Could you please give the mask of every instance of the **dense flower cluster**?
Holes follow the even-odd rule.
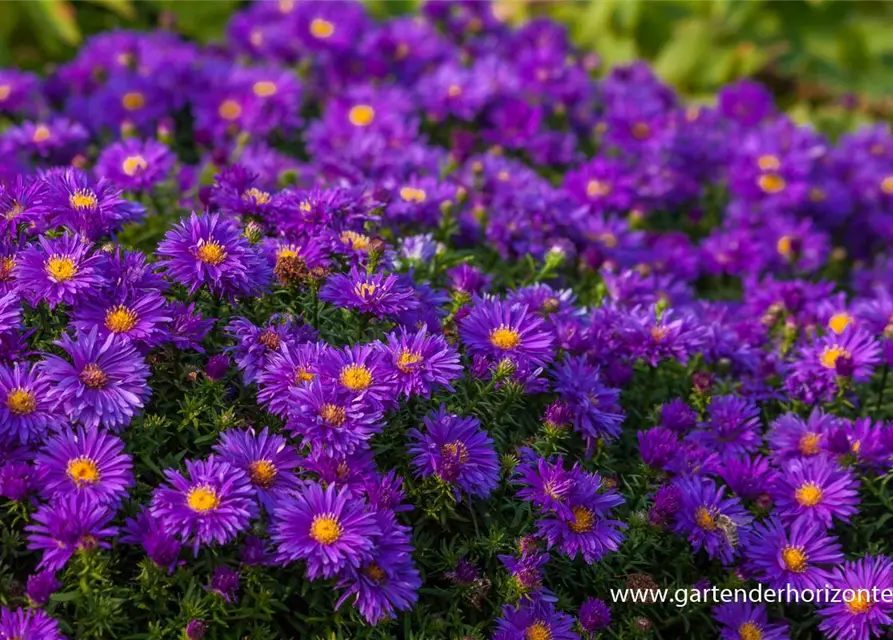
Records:
[[[3,498],[0,638],[172,638],[451,637],[541,640],[610,637],[714,637],[745,640],[814,637],[867,640],[893,627],[893,604],[857,590],[893,587],[893,545],[883,531],[893,509],[886,487],[893,464],[893,404],[886,389],[893,348],[893,138],[889,128],[874,125],[833,141],[779,112],[762,86],[746,80],[724,88],[713,105],[689,106],[641,63],[608,70],[572,47],[561,27],[541,19],[510,28],[488,2],[427,2],[416,15],[375,22],[359,3],[282,1],[253,3],[232,17],[223,45],[200,46],[168,32],[104,32],[46,77],[0,70],[0,489]],[[744,587],[759,583],[774,588],[838,587],[852,595],[838,602],[795,606],[739,602],[682,611],[656,601],[649,610],[609,600],[609,589]]]

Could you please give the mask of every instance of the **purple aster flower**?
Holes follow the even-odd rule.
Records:
[[[65,640],[65,636],[60,631],[57,622],[42,610],[38,609],[20,609],[12,610],[0,606],[0,638],[12,640]]]
[[[268,429],[264,428],[259,434],[252,429],[224,431],[220,436],[220,441],[215,445],[214,450],[220,458],[248,475],[261,503],[268,511],[272,511],[279,500],[288,495],[300,485],[294,470],[300,465],[300,460],[294,448],[288,444],[283,436],[268,433]]]
[[[315,339],[315,332],[310,326],[296,323],[290,315],[273,315],[264,328],[258,327],[245,318],[238,316],[234,317],[226,327],[226,331],[237,343],[227,350],[234,354],[237,367],[242,372],[246,384],[251,384],[256,382],[272,354],[278,351],[284,342],[292,346]]]
[[[353,309],[380,317],[394,315],[409,310],[417,305],[413,291],[401,283],[397,275],[378,271],[370,274],[360,270],[355,265],[349,274],[333,274],[319,292],[320,299],[343,308]]]
[[[491,278],[485,274],[479,269],[467,263],[463,263],[455,267],[448,269],[446,273],[451,290],[470,296],[474,294],[478,294],[489,289]]]
[[[523,553],[518,557],[510,555],[499,555],[498,557],[509,573],[512,584],[513,590],[522,596],[534,599],[543,599],[549,601],[556,601],[555,596],[547,589],[543,588],[543,569],[550,557],[548,553],[533,550],[527,553]]]
[[[725,117],[733,120],[744,126],[749,127],[755,126],[774,110],[772,94],[761,84],[747,79],[742,79],[724,86],[720,91],[718,97],[718,107],[721,114]]]
[[[609,442],[621,433],[621,425],[625,417],[619,403],[619,391],[605,386],[601,381],[598,367],[591,365],[583,356],[565,358],[554,370],[555,383],[554,389],[571,412],[574,427],[586,441],[591,448],[600,437]]]
[[[232,604],[237,602],[237,592],[239,587],[240,577],[238,572],[226,566],[217,566],[214,571],[210,584],[204,588],[207,590],[218,595],[227,603]]]
[[[282,342],[277,351],[267,354],[266,364],[258,379],[258,400],[267,407],[269,411],[283,418],[287,416],[288,410],[292,403],[292,391],[306,385],[319,374],[318,362],[329,347],[325,342],[299,344],[295,346],[289,346],[288,342]]]
[[[111,299],[104,297],[94,297],[78,305],[73,316],[72,324],[77,329],[86,333],[96,326],[100,340],[111,334],[117,334],[146,347],[153,347],[163,342],[166,337],[165,324],[171,320],[166,308],[166,299],[156,290],[115,297]]]
[[[831,528],[833,519],[848,523],[851,516],[857,513],[859,481],[850,471],[840,468],[834,460],[823,457],[816,457],[803,460],[794,459],[785,464],[771,489],[770,493],[783,520],[788,523],[798,519],[805,519],[826,528]]]
[[[387,355],[380,343],[351,345],[340,349],[329,349],[320,358],[318,365],[320,383],[325,386],[331,386],[349,397],[361,400],[368,406],[390,407],[396,403],[396,375],[386,361]]]
[[[205,318],[195,308],[195,303],[185,303],[176,301],[169,304],[167,312],[172,318],[167,328],[168,339],[179,350],[193,350],[203,354],[204,352],[201,342],[214,326],[216,321],[214,318]]]
[[[265,290],[273,276],[263,255],[242,236],[234,221],[215,214],[198,215],[193,213],[190,218],[182,220],[168,231],[156,252],[161,260],[161,267],[167,276],[188,288],[193,293],[206,284],[212,294],[229,298],[259,294]]]
[[[875,366],[880,362],[880,343],[868,332],[855,327],[849,328],[839,335],[832,332],[817,339],[814,344],[802,347],[800,351],[801,360],[794,364],[796,368],[812,371],[831,379],[839,376],[852,379],[856,382],[865,382],[870,378]]]
[[[153,494],[150,513],[169,531],[175,533],[185,541],[191,540],[195,554],[202,544],[225,544],[247,528],[250,521],[259,514],[254,497],[255,490],[247,474],[234,466],[211,455],[207,460],[186,461],[186,476],[174,469],[164,470],[169,485],[156,488]]]
[[[462,368],[459,362],[459,355],[455,348],[447,343],[443,336],[429,334],[427,329],[423,327],[413,334],[401,329],[400,333],[393,332],[387,336],[388,343],[385,349],[387,363],[393,370],[399,393],[406,398],[416,394],[428,399],[433,391],[443,388],[451,392],[455,391],[450,383],[462,375]]]
[[[145,403],[152,391],[147,383],[150,373],[145,361],[127,339],[112,333],[103,339],[98,338],[98,327],[93,327],[89,333],[78,333],[75,340],[65,333],[56,344],[70,357],[71,361],[52,354],[47,355],[41,366],[43,373],[52,385],[51,397],[70,419],[89,427],[104,426],[111,429],[124,428]]]
[[[412,560],[411,529],[397,523],[393,513],[386,510],[377,513],[376,518],[381,532],[371,553],[371,559],[362,563],[358,569],[348,569],[345,576],[338,582],[338,587],[347,589],[337,603],[336,608],[353,596],[355,606],[371,626],[387,618],[395,618],[397,610],[405,611],[411,609],[418,597],[418,590],[422,583],[419,573]]]
[[[29,577],[26,586],[26,595],[30,604],[34,607],[43,607],[49,600],[50,596],[61,588],[62,584],[56,577],[56,572],[49,570],[43,570]]]
[[[4,333],[20,328],[21,306],[21,301],[18,293],[13,291],[0,296],[0,333]]]
[[[153,270],[153,265],[148,262],[145,254],[139,251],[128,251],[119,247],[114,248],[114,252],[106,254],[105,269],[106,278],[114,291],[115,295],[128,295],[141,294],[151,290],[163,292],[170,288],[164,278]]]
[[[682,434],[686,433],[697,425],[697,414],[685,403],[679,398],[675,398],[661,406],[660,418],[662,426]]]
[[[574,619],[570,616],[557,610],[551,602],[523,600],[518,607],[507,605],[503,607],[501,616],[496,622],[496,630],[493,636],[493,640],[518,640],[522,638],[534,640],[579,640],[579,635],[573,631]]]
[[[317,477],[319,482],[324,485],[337,484],[346,488],[350,491],[351,497],[362,495],[369,483],[375,481],[379,476],[373,453],[370,449],[357,449],[352,454],[344,455],[316,448],[311,450],[310,454],[302,461],[302,467]]]
[[[270,566],[275,564],[273,555],[268,548],[267,541],[255,535],[246,535],[240,554],[240,560],[244,565],[251,566]]]
[[[622,530],[627,528],[624,523],[610,518],[611,510],[625,501],[614,489],[606,488],[599,474],[583,472],[578,466],[572,470],[574,476],[566,507],[537,521],[537,530],[540,537],[545,539],[549,549],[555,547],[572,559],[581,554],[586,564],[595,564],[607,553],[617,551],[623,539]]]
[[[536,456],[530,449],[521,452],[529,454],[529,458],[516,468],[516,482],[525,485],[517,494],[519,498],[531,502],[545,512],[552,511],[562,513],[566,518],[572,515],[567,503],[576,481],[576,469],[568,471],[564,469],[564,462],[562,457],[547,459]]]
[[[540,366],[546,366],[553,358],[552,344],[553,338],[550,331],[545,327],[542,319],[528,312],[527,307],[496,300],[484,300],[476,297],[472,311],[459,323],[459,335],[471,355],[481,355],[500,361],[507,356],[518,364],[527,362]]]
[[[893,603],[887,602],[882,593],[889,593],[893,585],[893,562],[884,555],[872,556],[868,555],[855,561],[847,562],[835,569],[829,580],[830,588],[837,591],[841,596],[837,602],[822,604],[816,612],[823,619],[818,628],[828,637],[837,640],[867,640],[881,636],[882,628],[893,624]]]
[[[206,622],[196,619],[191,619],[187,625],[184,631],[187,640],[204,640],[208,628]]]
[[[680,504],[673,532],[687,537],[695,551],[705,549],[711,559],[719,557],[724,563],[730,563],[737,552],[727,531],[732,526],[739,532],[749,526],[751,519],[736,497],[725,497],[725,488],[706,478],[698,477],[677,478],[674,483],[679,492]]]
[[[675,456],[678,448],[678,437],[675,432],[663,427],[655,427],[646,431],[639,431],[637,435],[640,453],[643,461],[652,468],[661,469],[671,458]]]
[[[713,611],[713,615],[719,626],[721,640],[789,640],[788,625],[783,622],[770,624],[767,610],[764,604],[746,602],[731,602],[717,606]]]
[[[29,234],[35,234],[44,230],[46,226],[45,215],[47,210],[43,205],[46,193],[46,182],[41,179],[27,178],[19,174],[15,180],[7,185],[0,184],[0,227],[0,236],[18,237],[20,229]]]
[[[648,512],[648,519],[651,525],[661,528],[665,527],[675,516],[680,506],[680,491],[674,484],[670,483],[659,486],[653,497],[653,503]]]
[[[791,413],[787,413],[780,416],[772,423],[768,438],[769,445],[773,460],[779,463],[796,458],[804,459],[822,454],[827,435],[836,423],[837,419],[834,415],[825,413],[818,407],[813,409],[806,421]]]
[[[29,550],[43,550],[43,556],[37,569],[60,570],[77,551],[90,551],[96,548],[111,549],[111,543],[103,539],[114,537],[117,533],[117,528],[108,526],[115,514],[106,505],[98,501],[94,496],[81,492],[58,495],[52,502],[40,506],[32,517],[32,523],[26,527]]]
[[[768,459],[758,455],[724,457],[719,468],[718,473],[734,493],[743,500],[752,500],[764,496],[772,485],[777,474],[777,470],[772,467]]]
[[[217,354],[209,358],[205,367],[205,373],[210,380],[218,380],[224,377],[230,369],[232,363],[230,357],[226,354]]]
[[[118,188],[130,191],[144,191],[167,179],[171,174],[176,158],[172,151],[165,145],[155,140],[149,139],[145,141],[131,138],[116,142],[104,148],[97,160],[95,171],[98,176],[107,180]]]
[[[796,520],[788,527],[783,526],[780,520],[773,518],[767,522],[755,524],[742,540],[746,565],[749,575],[775,589],[783,589],[789,585],[798,590],[821,588],[829,577],[828,569],[844,560],[841,547],[836,538],[828,536],[823,527],[803,519]]]
[[[65,430],[49,440],[35,459],[35,465],[42,478],[41,494],[46,498],[73,493],[87,493],[100,502],[114,505],[125,498],[134,481],[131,471],[131,457],[124,453],[124,443],[118,438],[94,427],[89,429],[80,427],[76,430]]]
[[[141,546],[150,560],[160,568],[165,570],[170,574],[182,563],[178,559],[181,548],[181,544],[171,529],[166,526],[160,518],[153,516],[148,507],[143,507],[136,517],[129,519],[125,522],[124,533],[119,540],[126,544],[133,544]]]
[[[631,310],[626,327],[624,340],[635,355],[642,358],[654,368],[661,360],[674,359],[685,365],[703,343],[703,329],[692,316],[675,312],[671,309],[659,310],[659,305],[655,304],[647,308],[639,308]]]
[[[74,304],[80,297],[91,292],[105,284],[101,268],[103,260],[102,256],[90,254],[92,245],[80,236],[66,233],[60,237],[52,238],[42,236],[37,239],[37,245],[31,245],[23,251],[17,259],[14,274],[20,293],[34,306],[45,300],[51,308],[60,303]]]
[[[18,126],[8,128],[3,135],[3,139],[8,142],[13,152],[24,152],[30,155],[34,154],[54,164],[61,165],[69,164],[76,154],[83,149],[89,135],[84,126],[63,117],[55,117],[47,121],[41,122],[27,121]]]
[[[125,223],[142,217],[145,211],[142,205],[124,199],[119,191],[109,182],[103,179],[95,181],[84,171],[74,168],[69,168],[61,172],[52,172],[47,177],[47,191],[44,205],[51,214],[52,226],[63,226],[90,239],[95,240],[120,228]]]
[[[319,484],[311,483],[293,497],[282,501],[273,513],[271,528],[271,535],[277,547],[280,560],[287,562],[306,561],[307,575],[312,581],[320,577],[329,578],[348,569],[358,569],[365,563],[370,561],[378,538],[382,533],[375,514],[367,511],[365,501],[357,498],[350,498],[347,487],[337,488],[331,484],[324,490]]]
[[[412,463],[417,477],[435,476],[441,481],[454,486],[454,495],[458,501],[463,494],[481,498],[487,498],[499,482],[499,464],[493,441],[481,428],[480,422],[474,417],[463,418],[449,413],[442,404],[438,411],[424,416],[425,434],[414,428],[407,433],[410,440],[408,451],[413,456]]]
[[[36,365],[22,366],[17,362],[11,366],[0,364],[0,435],[4,438],[14,438],[21,442],[27,442],[43,439],[50,427],[54,425],[58,419],[52,410],[52,401],[50,397],[50,384],[47,378]]]
[[[39,479],[31,465],[21,461],[12,460],[0,463],[0,496],[15,502],[22,501],[30,494],[36,490]]]
[[[348,455],[359,449],[366,448],[368,440],[383,429],[383,412],[381,406],[361,397],[356,397],[341,389],[316,378],[306,385],[294,390],[291,396],[290,417],[286,427],[293,435],[299,436],[317,452],[328,451],[341,455]]]
[[[701,425],[699,429],[691,433],[688,437],[706,447],[714,450],[723,455],[732,456],[741,455],[755,451],[761,445],[761,438],[759,418],[759,410],[756,405],[747,399],[734,396],[718,396],[712,398],[708,407],[708,421]]]
[[[592,633],[603,629],[609,626],[612,620],[611,611],[606,602],[600,599],[591,597],[587,597],[579,609],[578,618],[581,627],[587,632]]]
[[[875,422],[871,418],[867,417],[853,420],[843,419],[838,420],[835,427],[830,430],[824,444],[828,453],[836,457],[843,463],[852,460],[860,469],[881,471],[888,463],[890,456],[890,451],[883,442],[883,435],[886,428],[884,422],[880,421]]]

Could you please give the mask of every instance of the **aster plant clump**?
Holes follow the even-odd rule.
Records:
[[[869,590],[893,588],[890,476],[893,466],[893,256],[893,132],[878,124],[831,139],[780,111],[762,85],[744,80],[724,88],[711,104],[689,105],[642,63],[607,70],[570,44],[564,29],[542,18],[509,27],[489,2],[424,2],[415,15],[376,21],[360,3],[281,1],[240,7],[217,44],[199,45],[170,31],[102,33],[88,40],[73,59],[41,76],[8,69],[0,77],[0,639],[472,639],[537,640],[678,638],[870,640],[893,632],[893,605]],[[724,602],[692,597],[714,588],[751,589],[839,588],[846,597],[834,602]],[[686,608],[656,597],[659,589],[690,594]],[[617,599],[621,589],[639,590],[641,601]]]

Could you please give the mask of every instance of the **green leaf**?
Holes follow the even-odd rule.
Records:
[[[128,20],[132,20],[136,18],[137,14],[136,10],[133,4],[130,0],[87,0],[88,2],[105,8],[117,15]]]
[[[711,47],[712,37],[712,30],[709,20],[699,19],[690,19],[679,23],[674,33],[673,39],[661,52],[655,61],[655,69],[660,76],[669,82],[688,87],[695,72],[699,70],[705,59]]]
[[[57,49],[60,42],[70,46],[78,45],[82,38],[80,30],[75,19],[76,10],[72,4],[63,0],[32,0],[32,1],[19,4],[35,26],[34,33],[44,34],[40,42],[50,49]]]

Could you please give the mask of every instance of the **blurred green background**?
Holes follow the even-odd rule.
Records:
[[[742,76],[757,77],[771,88],[783,106],[793,112],[796,118],[820,122],[827,119],[893,119],[893,2],[853,0],[661,0],[596,0],[584,2],[498,0],[496,9],[507,19],[516,23],[538,15],[548,15],[568,25],[575,43],[600,55],[604,68],[641,57],[653,61],[658,74],[695,100],[708,98],[721,85]],[[117,26],[146,29],[166,24],[187,36],[203,41],[219,38],[230,14],[245,3],[238,0],[83,0],[29,0],[16,2],[0,2],[0,65],[39,69],[72,56],[85,36]],[[374,0],[367,3],[377,16],[412,11],[417,3],[410,0]]]

